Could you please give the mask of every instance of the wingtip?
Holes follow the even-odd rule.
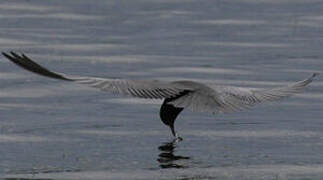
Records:
[[[15,57],[18,58],[22,57],[16,53],[12,51],[10,51],[10,54]]]
[[[1,52],[2,55],[6,57],[9,55],[5,52]]]
[[[1,52],[2,55],[6,57],[14,56],[18,56],[18,54],[12,51],[8,52],[10,53],[5,52]]]
[[[319,73],[313,73],[312,76],[313,79],[315,77],[321,74]]]
[[[11,61],[12,59],[12,55],[9,54],[5,52],[1,52],[1,54],[9,60]]]

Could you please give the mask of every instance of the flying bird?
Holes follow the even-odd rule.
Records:
[[[160,117],[163,123],[170,128],[173,136],[177,139],[182,140],[175,131],[174,122],[183,109],[187,108],[193,111],[217,113],[226,113],[238,111],[250,108],[260,103],[279,100],[283,98],[288,97],[294,94],[302,92],[307,85],[312,82],[315,76],[319,75],[318,73],[314,73],[308,79],[284,86],[270,89],[260,90],[255,90],[248,88],[229,86],[225,86],[219,85],[209,86],[199,82],[189,81],[175,81],[171,82],[155,80],[135,80],[111,78],[103,78],[79,76],[73,76],[51,71],[35,62],[25,55],[13,52],[7,53],[2,53],[8,60],[25,69],[40,75],[56,79],[68,81],[86,85],[104,91],[141,98],[160,99],[164,100],[160,109]]]

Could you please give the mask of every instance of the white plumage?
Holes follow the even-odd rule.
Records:
[[[161,109],[160,115],[163,122],[171,128],[174,136],[177,136],[174,130],[174,122],[178,114],[185,108],[195,111],[217,113],[225,113],[243,110],[250,108],[257,104],[269,101],[275,101],[302,92],[307,85],[312,82],[314,77],[318,75],[318,73],[313,73],[312,76],[305,80],[281,87],[271,89],[259,90],[255,90],[247,88],[228,86],[219,86],[221,85],[209,86],[198,82],[188,81],[178,81],[170,82],[154,80],[138,80],[116,79],[89,77],[84,77],[72,76],[59,73],[53,72],[39,65],[23,54],[21,56],[11,51],[11,55],[4,53],[2,54],[9,59],[9,60],[23,68],[38,74],[49,77],[68,81],[72,81],[77,83],[86,85],[104,91],[141,98],[165,99]]]
[[[152,81],[146,80],[135,80],[113,79],[86,77],[73,78],[65,75],[64,77],[74,80],[77,83],[87,85],[105,91],[142,98],[149,98],[160,99],[174,97],[184,90],[190,91],[190,92],[173,101],[168,102],[176,107],[187,108],[193,111],[217,113],[224,113],[237,111],[247,109],[257,104],[268,101],[275,101],[303,91],[306,86],[310,83],[317,74],[315,72],[310,78],[285,86],[271,89],[259,90],[254,90],[247,88],[228,86],[214,86],[210,87],[201,83],[190,81],[182,81],[168,82],[153,80]]]

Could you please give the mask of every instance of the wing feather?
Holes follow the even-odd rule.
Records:
[[[257,98],[259,102],[266,101],[273,101],[280,100],[280,99],[288,97],[295,94],[303,92],[306,86],[313,81],[314,77],[315,77],[319,74],[317,73],[313,73],[312,76],[302,81],[297,82],[289,85],[287,86],[281,87],[265,90],[255,90],[251,92],[253,93],[252,97]]]
[[[176,100],[169,103],[177,107],[188,108],[194,111],[204,112],[221,113],[226,113],[238,111],[251,108],[257,104],[266,102],[271,101],[276,101],[288,97],[297,93],[303,92],[306,86],[313,81],[314,77],[318,75],[318,73],[314,73],[312,76],[307,79],[285,86],[271,89],[259,90],[254,90],[247,88],[228,86],[216,86],[212,88],[204,85],[200,84],[200,88],[191,93],[189,93]]]
[[[312,76],[302,81],[297,82],[286,86],[276,88],[261,90],[254,90],[247,88],[228,86],[217,87],[214,89],[217,93],[219,98],[217,98],[218,101],[222,101],[222,106],[217,108],[224,110],[228,108],[229,110],[236,111],[247,109],[252,107],[257,104],[270,101],[276,101],[293,95],[299,93],[303,92],[306,86],[313,81],[314,77],[318,75],[318,73],[313,73]]]
[[[177,95],[186,90],[190,90],[189,88],[167,82],[160,81],[154,80],[135,80],[117,79],[107,78],[85,77],[69,76],[64,74],[51,71],[43,67],[32,60],[24,54],[20,55],[16,53],[12,52],[9,54],[3,52],[2,54],[9,60],[21,67],[27,70],[43,76],[63,80],[69,81],[73,81],[77,83],[82,84],[105,91],[110,92],[142,98],[147,98],[160,99],[173,97]]]
[[[158,99],[174,97],[185,91],[188,93],[172,101],[168,102],[176,107],[188,108],[194,111],[218,113],[220,112],[225,113],[243,110],[250,108],[257,104],[269,101],[274,101],[291,96],[291,95],[302,92],[308,84],[312,82],[314,78],[319,73],[315,73],[310,77],[304,80],[285,86],[271,89],[259,90],[254,90],[247,88],[228,86],[216,86],[212,88],[203,84],[197,82],[187,81],[167,82],[152,80],[135,80],[117,79],[105,78],[69,76],[64,74],[53,72],[41,66],[23,54],[21,56],[11,51],[10,55],[6,53],[1,53],[8,59],[19,66],[25,69],[43,76],[69,81],[73,81],[77,83],[82,84],[105,91],[111,92],[143,98],[151,98]]]

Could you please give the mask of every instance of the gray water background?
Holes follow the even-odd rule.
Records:
[[[251,110],[230,114],[216,115],[184,111],[176,121],[176,127],[185,141],[173,144],[169,129],[160,122],[158,113],[161,101],[125,98],[78,85],[40,77],[19,68],[1,57],[0,62],[0,177],[12,180],[16,178],[43,179],[243,179],[323,179],[323,87],[322,76],[310,85],[305,93],[279,102],[258,106]],[[186,79],[202,82],[258,88],[269,88],[283,85],[306,78],[313,72],[323,72],[323,0],[317,0],[176,0],[57,0],[53,1],[33,0],[1,0],[0,5],[0,51],[13,51],[25,53],[49,69],[73,75],[143,79],[177,80]]]

